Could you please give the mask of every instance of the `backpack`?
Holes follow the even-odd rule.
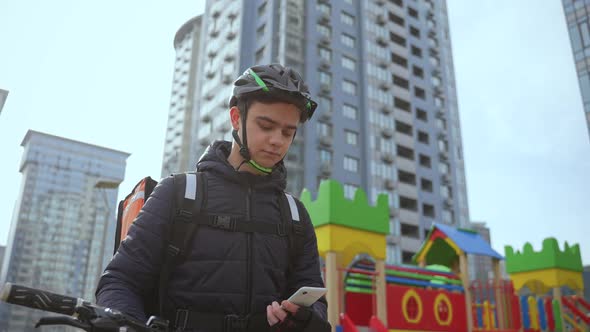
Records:
[[[207,200],[206,178],[203,172],[174,173],[174,192],[172,213],[170,217],[171,223],[166,236],[166,243],[164,247],[162,267],[160,271],[159,284],[152,294],[144,299],[144,309],[148,317],[152,315],[161,316],[165,315],[162,299],[166,294],[169,276],[175,265],[180,262],[187,247],[199,227],[211,227],[221,229],[226,231],[264,233],[275,234],[288,237],[289,245],[289,270],[294,259],[303,247],[303,227],[300,221],[299,207],[292,195],[286,192],[280,196],[279,204],[282,221],[278,224],[273,224],[251,221],[247,223],[240,223],[238,218],[208,214],[204,208]],[[119,202],[118,209],[114,253],[116,253],[121,242],[125,238],[129,228],[139,213],[158,182],[149,177],[145,177],[136,184],[131,193]]]

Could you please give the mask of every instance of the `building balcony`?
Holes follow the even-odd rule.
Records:
[[[400,222],[416,226],[420,226],[420,217],[418,214],[418,212],[412,211],[405,209],[399,209],[398,215],[399,217]]]
[[[401,237],[400,246],[403,251],[417,252],[420,248],[423,242],[419,239],[402,235]]]
[[[416,173],[416,166],[414,161],[406,158],[398,157],[396,159],[396,164],[398,168],[399,169],[404,171]]]
[[[394,118],[405,123],[413,123],[413,116],[411,112],[409,112],[396,108],[394,108]]]
[[[395,141],[401,145],[402,145],[409,148],[414,149],[415,145],[415,141],[414,137],[404,133],[398,132],[396,130],[394,137]]]
[[[418,197],[418,189],[415,185],[407,184],[402,182],[398,182],[397,189],[397,193],[403,196],[415,199],[419,198]]]

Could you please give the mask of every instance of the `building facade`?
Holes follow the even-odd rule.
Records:
[[[469,269],[470,279],[475,280],[484,281],[493,280],[494,276],[494,270],[493,265],[492,258],[490,257],[475,255],[469,255]],[[491,244],[491,240],[490,229],[487,227],[485,222],[472,222],[469,228],[476,232],[489,244]]]
[[[228,117],[228,101],[233,80],[251,65],[278,62],[294,68],[302,73],[319,105],[316,115],[299,130],[289,153],[285,158],[289,179],[289,191],[299,194],[304,187],[314,191],[322,179],[331,178],[343,183],[347,197],[353,197],[356,188],[363,188],[373,202],[379,193],[389,193],[391,210],[391,234],[388,238],[388,262],[409,262],[418,249],[433,221],[459,226],[468,227],[469,219],[461,138],[447,13],[445,1],[423,0],[345,0],[341,1],[321,0],[264,0],[242,1],[219,0],[206,2],[198,52],[193,54],[199,61],[194,105],[196,156],[200,155],[213,139],[231,139]]]
[[[130,154],[29,130],[22,142],[24,152],[20,167],[23,179],[11,226],[0,279],[1,283],[10,282],[86,299],[92,301],[98,280],[113,253],[118,186],[124,177],[126,159]],[[16,306],[2,304],[2,315],[6,331],[34,331],[34,324],[43,312]]]
[[[576,69],[587,124],[590,136],[590,25],[589,21],[590,17],[590,0],[562,0],[564,10]]]
[[[9,91],[1,89],[0,90],[0,113],[1,113],[6,101]]]
[[[195,139],[193,130],[198,124],[194,122],[198,120],[194,114],[195,110],[194,104],[195,100],[197,68],[202,17],[197,16],[185,23],[176,33],[173,44],[176,52],[168,122],[166,132],[161,176],[165,177],[175,172],[194,170],[196,163]]]

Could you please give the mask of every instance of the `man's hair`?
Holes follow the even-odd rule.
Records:
[[[244,101],[248,108],[254,102],[259,102],[265,104],[282,103],[286,103],[291,104],[297,107],[300,112],[301,116],[301,123],[307,119],[302,118],[308,113],[304,112],[307,101],[299,96],[289,93],[280,91],[276,91],[271,94],[262,91],[257,93],[251,93],[247,95],[240,98],[239,97],[239,101]],[[244,111],[240,109],[240,113]]]

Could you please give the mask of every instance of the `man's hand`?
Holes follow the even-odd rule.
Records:
[[[284,321],[288,316],[288,314],[294,315],[299,309],[299,306],[288,301],[284,300],[280,305],[275,301],[270,305],[267,306],[267,320],[270,326],[272,326],[276,324]]]

